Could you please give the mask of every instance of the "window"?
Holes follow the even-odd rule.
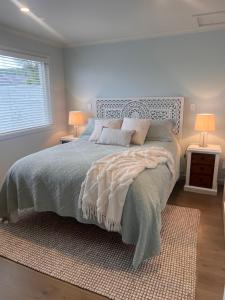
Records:
[[[47,126],[52,124],[51,112],[49,100],[48,62],[42,58],[17,54],[12,52],[0,51],[0,137],[6,134]]]

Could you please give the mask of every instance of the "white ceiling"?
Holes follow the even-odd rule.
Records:
[[[40,38],[70,46],[133,39],[189,32],[203,30],[197,25],[196,18],[192,15],[211,12],[225,11],[225,0],[18,0],[0,0],[0,25],[26,33]],[[20,12],[19,7],[20,5],[28,6],[31,11],[31,15],[26,15]],[[217,25],[203,27],[207,30],[213,28],[217,28]],[[223,27],[225,23],[219,26]]]

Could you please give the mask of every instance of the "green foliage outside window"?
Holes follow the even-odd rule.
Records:
[[[0,77],[2,73],[3,74],[6,76],[9,76],[9,81],[10,79],[10,75],[13,76],[18,76],[19,79],[20,77],[20,83],[23,84],[35,85],[39,85],[41,84],[40,79],[40,69],[39,71],[40,66],[39,63],[32,61],[27,61],[23,60],[25,61],[20,62],[20,64],[17,63],[17,67],[15,62],[15,66],[8,68],[4,68],[4,66],[0,67]]]

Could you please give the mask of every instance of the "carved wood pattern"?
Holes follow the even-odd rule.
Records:
[[[183,109],[184,97],[141,97],[139,98],[98,98],[96,101],[96,112],[97,118],[102,119],[116,118],[123,119],[124,117],[135,118],[140,118],[144,119],[149,118],[155,120],[162,120],[169,119],[174,120],[175,124],[174,133],[180,137],[182,133],[183,117]]]

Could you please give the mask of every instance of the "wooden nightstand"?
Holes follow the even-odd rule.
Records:
[[[64,136],[60,138],[60,143],[62,144],[67,143],[73,141],[75,141],[79,139],[78,137],[74,137],[73,135],[67,135],[69,136]]]
[[[194,192],[215,195],[217,194],[217,181],[219,161],[221,151],[221,147],[218,145],[209,145],[206,147],[201,147],[197,145],[190,145],[187,149],[187,163],[186,178],[186,182],[183,190]]]

